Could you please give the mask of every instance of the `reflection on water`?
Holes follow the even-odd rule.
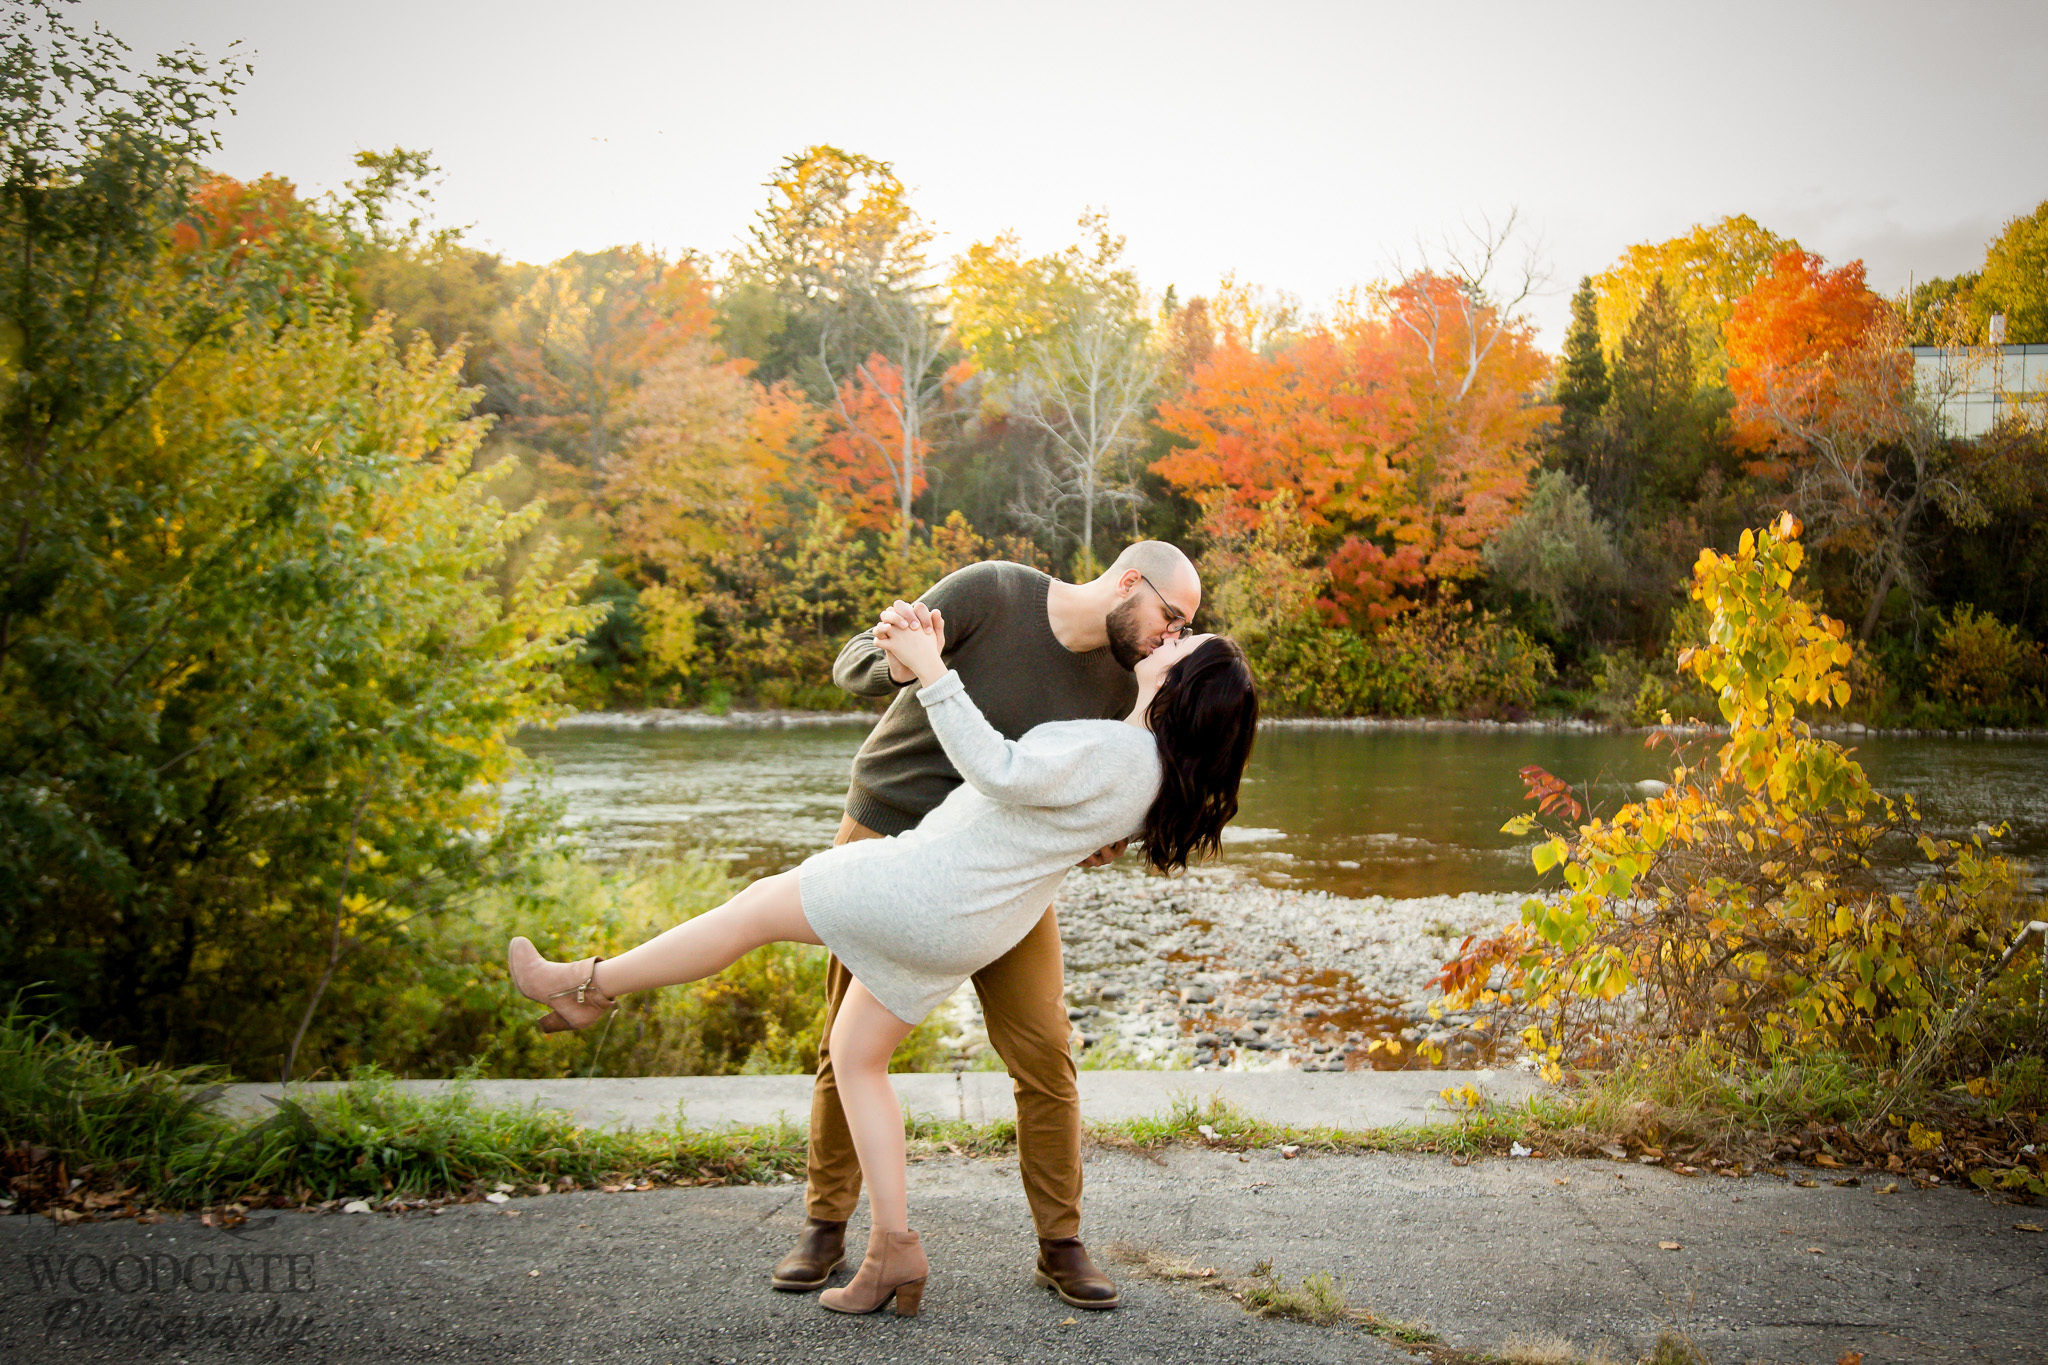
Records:
[[[1502,822],[1525,808],[1518,770],[1535,763],[1576,784],[1589,784],[1599,806],[1609,808],[1633,796],[1632,783],[1668,774],[1670,759],[1635,735],[1471,730],[1376,731],[1270,728],[1260,732],[1242,796],[1240,817],[1225,839],[1224,859],[1270,884],[1395,897],[1529,889],[1536,883],[1522,842],[1498,833]],[[748,877],[782,870],[829,842],[838,824],[850,761],[865,732],[850,725],[798,730],[526,732],[521,747],[552,766],[554,788],[568,800],[570,818],[595,853],[610,857],[690,843],[720,851]],[[2048,865],[2048,741],[1885,738],[1865,740],[1857,754],[1882,790],[1912,793],[1936,829],[1961,832],[1984,820],[2010,823],[2005,851]]]

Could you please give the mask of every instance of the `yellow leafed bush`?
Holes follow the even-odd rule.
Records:
[[[1786,514],[1769,528],[1745,532],[1733,556],[1701,551],[1691,591],[1708,615],[1707,643],[1684,653],[1680,664],[1713,694],[1730,731],[1717,752],[1678,765],[1664,794],[1549,835],[1531,853],[1538,872],[1560,874],[1562,891],[1528,900],[1515,930],[1468,946],[1443,974],[1446,991],[1458,1004],[1503,997],[1550,1023],[1550,1046],[1578,1049],[1645,1028],[1665,1036],[1707,1035],[1754,1057],[1825,1044],[1887,1055],[1912,1044],[1999,947],[2023,899],[2016,868],[1985,849],[1982,838],[1939,839],[1922,830],[1913,802],[1879,794],[1847,751],[1815,735],[1801,715],[1847,703],[1852,652],[1843,624],[1818,613],[1793,591],[1803,559],[1798,522]],[[1915,849],[1932,871],[1909,892],[1888,888],[1874,866]],[[1534,769],[1525,774],[1545,813],[1581,814],[1560,782]],[[1505,968],[1506,998],[1488,989],[1494,968]],[[1534,815],[1509,822],[1511,833],[1537,829]]]

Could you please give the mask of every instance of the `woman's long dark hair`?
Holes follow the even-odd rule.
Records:
[[[1238,790],[1255,735],[1258,707],[1254,680],[1240,647],[1227,637],[1217,636],[1202,644],[1168,670],[1146,712],[1162,768],[1162,784],[1141,829],[1148,861],[1162,872],[1170,873],[1219,850],[1222,830],[1238,811]]]

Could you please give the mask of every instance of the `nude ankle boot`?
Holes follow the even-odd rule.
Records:
[[[901,1317],[917,1316],[929,1269],[917,1232],[887,1233],[872,1229],[866,1255],[855,1277],[844,1287],[827,1290],[820,1297],[821,1304],[832,1311],[854,1314],[873,1313],[894,1297],[894,1312]]]

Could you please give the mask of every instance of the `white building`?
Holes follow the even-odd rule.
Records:
[[[2013,344],[1964,348],[1912,347],[1916,382],[1922,393],[1934,400],[1948,436],[1970,440],[1988,433],[1997,421],[2031,406],[2037,418],[2048,405],[2048,344]]]

